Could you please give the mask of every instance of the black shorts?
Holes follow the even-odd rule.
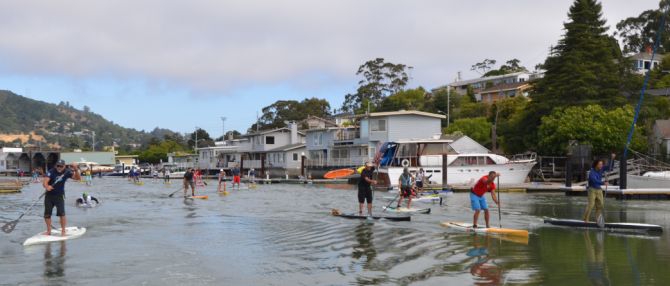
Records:
[[[423,182],[421,181],[416,181],[416,183],[415,183],[417,188],[423,188]]]
[[[56,207],[57,212],[56,213],[57,216],[62,217],[60,216],[65,216],[65,204],[64,195],[45,195],[44,206],[45,204],[44,218],[50,218],[52,215],[53,208]]]
[[[411,196],[412,194],[412,188],[410,187],[402,187],[401,190],[401,196],[407,198]]]
[[[358,193],[358,200],[360,204],[364,203],[367,199],[367,203],[370,204],[371,204],[373,199],[372,194],[372,190],[369,188],[359,188]]]

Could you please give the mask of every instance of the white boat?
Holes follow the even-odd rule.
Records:
[[[642,176],[636,175],[627,175],[627,186],[630,188],[666,188],[670,187],[670,171],[650,172],[652,171],[644,173]]]
[[[531,154],[518,159],[511,160],[503,156],[486,153],[474,153],[458,154],[449,146],[450,140],[439,140],[427,139],[425,140],[413,140],[390,142],[385,143],[380,150],[379,185],[389,188],[397,188],[399,178],[402,173],[404,167],[408,167],[411,173],[416,174],[420,168],[424,169],[426,176],[431,176],[428,180],[429,185],[442,185],[442,154],[447,154],[447,185],[474,185],[477,180],[491,171],[500,173],[500,185],[507,185],[520,184],[525,182],[532,168],[536,164],[535,155]]]
[[[132,169],[139,170],[138,166],[134,164],[128,165],[116,164],[112,172],[106,176],[124,176],[129,174]]]

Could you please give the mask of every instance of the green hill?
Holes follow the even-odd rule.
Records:
[[[165,129],[155,129],[151,132],[140,131],[130,128],[126,128],[107,120],[100,115],[90,111],[89,107],[84,107],[84,110],[79,110],[71,106],[66,101],[56,104],[30,99],[6,90],[0,90],[0,133],[10,134],[29,133],[34,131],[38,135],[42,135],[48,143],[57,143],[65,149],[90,149],[94,131],[96,149],[100,150],[103,146],[110,146],[114,144],[122,151],[145,145],[153,138],[162,139],[165,134],[175,135],[175,132]],[[12,142],[0,142],[0,144],[8,145]]]

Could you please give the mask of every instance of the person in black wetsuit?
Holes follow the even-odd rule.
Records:
[[[371,185],[377,184],[377,181],[372,179],[374,170],[372,163],[366,161],[365,168],[361,173],[360,179],[358,183],[358,191],[359,211],[359,215],[362,215],[363,211],[363,206],[366,201],[367,203],[368,216],[372,216],[372,202],[373,198]]]
[[[187,191],[190,185],[192,196],[195,196],[194,192],[195,192],[194,171],[194,169],[190,168],[188,168],[184,175],[183,179],[184,197],[187,197]]]

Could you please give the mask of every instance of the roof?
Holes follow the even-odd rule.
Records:
[[[479,91],[479,93],[487,93],[494,92],[507,91],[520,89],[530,87],[530,84],[527,82],[518,82],[514,83],[507,83],[498,85]]]
[[[359,126],[353,125],[351,126],[343,126],[333,127],[317,128],[307,129],[303,131],[306,132],[313,132],[317,131],[334,130],[338,130],[355,129],[359,129]]]
[[[363,114],[358,116],[361,117],[377,117],[388,116],[409,115],[415,115],[436,118],[441,119],[445,119],[446,115],[432,113],[413,110],[406,111],[408,110],[399,110],[401,111],[381,112],[376,112],[370,113],[369,115]]]
[[[401,140],[391,141],[394,143],[404,144],[407,143],[452,143],[453,141],[454,140],[446,139],[411,139],[407,140]]]
[[[460,86],[467,85],[478,82],[493,80],[499,79],[516,76],[524,74],[531,74],[528,72],[515,72],[517,73],[513,73],[502,75],[484,77],[466,80],[458,81],[448,84],[450,86]]]
[[[289,151],[305,147],[305,143],[295,143],[297,144],[293,144],[287,145],[273,149],[266,151],[267,152],[278,152]]]
[[[670,120],[656,120],[654,125],[654,129],[657,130],[658,134],[660,137],[665,138],[670,138]]]
[[[244,137],[248,137],[253,136],[266,134],[275,132],[286,131],[290,132],[290,129],[287,127],[281,127],[283,128],[278,128],[267,130],[263,130],[256,132],[248,133],[240,136]],[[301,135],[304,135],[304,133],[300,131],[296,132]]]
[[[640,52],[642,53],[638,53],[631,56],[632,59],[637,60],[651,60],[652,56],[652,54],[647,52]],[[654,58],[654,61],[660,61],[663,59],[664,55],[665,54],[656,54]]]
[[[115,158],[135,158],[139,157],[139,155],[115,155]]]

